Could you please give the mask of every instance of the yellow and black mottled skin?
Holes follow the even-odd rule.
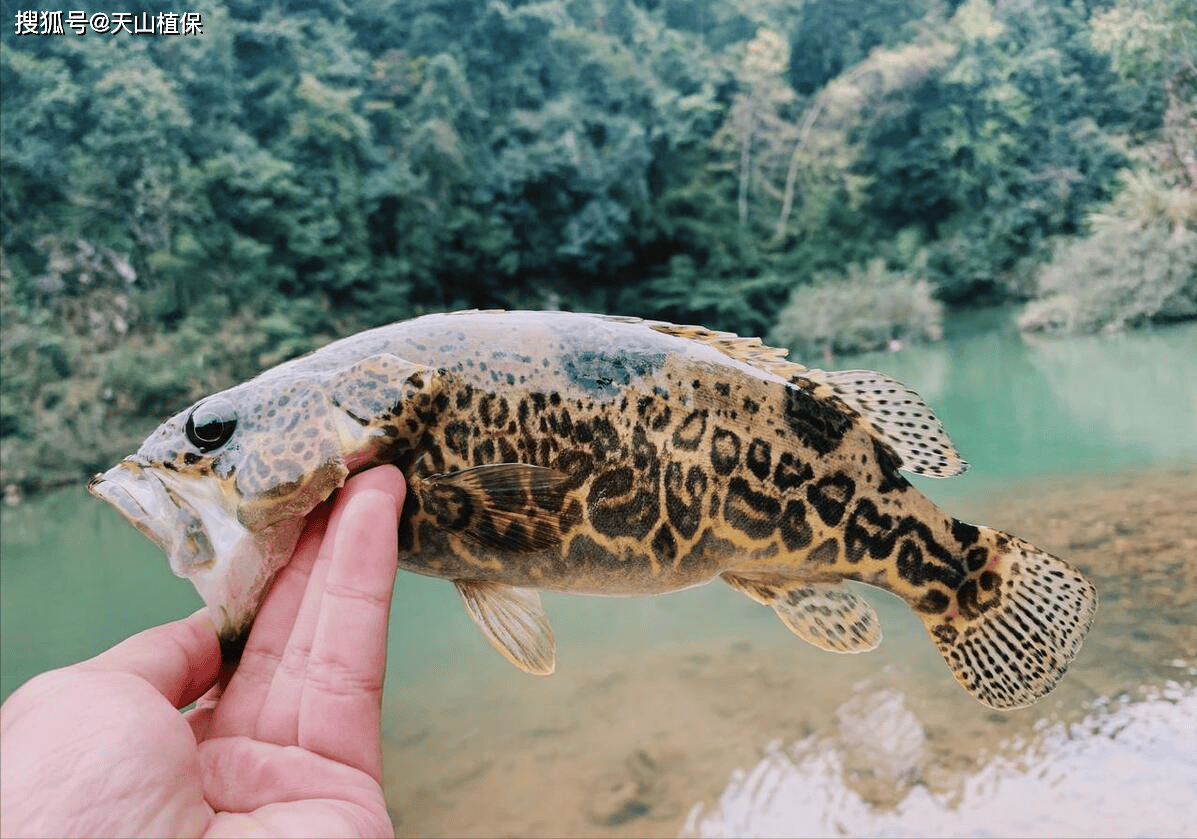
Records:
[[[427,416],[419,442],[385,447],[414,488],[401,525],[401,567],[448,579],[484,579],[515,586],[610,595],[656,594],[703,583],[726,571],[766,586],[796,579],[815,581],[860,580],[896,593],[924,614],[973,614],[994,601],[997,579],[983,572],[989,553],[977,530],[941,512],[898,473],[896,456],[828,386],[797,376],[797,384],[728,355],[717,347],[638,322],[562,313],[477,313],[429,316],[357,336],[353,356],[383,351],[437,370],[438,385],[422,396]],[[485,521],[484,506],[455,511],[452,523],[423,490],[427,477],[482,465],[514,462],[546,467],[569,476],[560,491],[527,502],[549,504],[531,521],[559,521],[560,536],[545,547],[513,550],[527,541],[519,534],[482,542],[468,534],[498,527]]]
[[[802,608],[841,617],[829,627],[813,612],[815,642],[829,649],[869,649],[867,619],[850,592],[820,587],[820,599],[801,587],[857,580],[894,592],[918,612],[960,681],[981,700],[1000,708],[1025,704],[1050,689],[1079,647],[1096,605],[1091,585],[1065,564],[1006,534],[961,522],[941,511],[898,473],[899,467],[926,472],[956,456],[945,436],[914,437],[910,448],[888,442],[863,402],[847,395],[853,384],[784,360],[784,352],[724,333],[641,320],[556,312],[464,312],[424,317],[361,333],[279,367],[225,393],[243,416],[229,454],[196,455],[178,441],[185,412],[156,431],[134,458],[139,468],[165,462],[170,470],[213,470],[248,500],[238,518],[277,521],[282,506],[303,514],[352,473],[386,461],[400,466],[410,486],[400,523],[400,567],[460,582],[607,595],[651,595],[704,583],[719,575],[745,594],[771,606],[804,638]],[[337,411],[359,430],[347,433]]]

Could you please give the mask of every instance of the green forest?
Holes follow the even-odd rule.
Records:
[[[199,0],[172,11],[200,14],[200,34],[21,33],[21,5],[5,1],[0,56],[0,338],[0,484],[16,495],[76,481],[134,449],[150,427],[195,399],[352,331],[433,311],[463,308],[557,308],[639,315],[763,336],[817,362],[837,353],[939,337],[946,310],[1020,302],[1019,327],[1049,333],[1098,332],[1197,317],[1197,0],[550,0],[316,0],[263,3]],[[164,9],[127,1],[119,11],[153,17]]]

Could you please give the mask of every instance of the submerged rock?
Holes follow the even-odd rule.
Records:
[[[629,756],[621,768],[606,774],[600,781],[590,799],[589,816],[592,821],[602,826],[617,826],[650,814],[665,798],[661,767],[645,752],[639,749]]]

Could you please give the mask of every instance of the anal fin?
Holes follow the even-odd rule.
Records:
[[[726,572],[721,577],[730,585],[758,602],[772,607],[785,625],[800,638],[821,649],[839,653],[853,653],[866,652],[877,647],[881,639],[879,619],[872,605],[840,583],[782,581],[775,583],[751,579]]]
[[[518,668],[534,675],[549,675],[555,670],[555,642],[550,622],[541,604],[538,592],[487,581],[454,580],[467,612],[494,647]]]

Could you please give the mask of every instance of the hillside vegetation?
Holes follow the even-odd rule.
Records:
[[[811,352],[836,352],[938,336],[944,308],[1043,297],[1024,316],[1027,329],[1101,329],[1193,316],[1197,109],[1195,0],[954,2],[931,0],[397,0],[276,2],[196,0],[202,35],[15,35],[16,5],[5,1],[0,54],[0,338],[0,484],[27,492],[76,479],[128,452],[151,426],[196,398],[350,331],[430,311],[471,307],[554,307],[633,314],[766,335]],[[134,1],[121,8],[136,15],[161,11]]]

